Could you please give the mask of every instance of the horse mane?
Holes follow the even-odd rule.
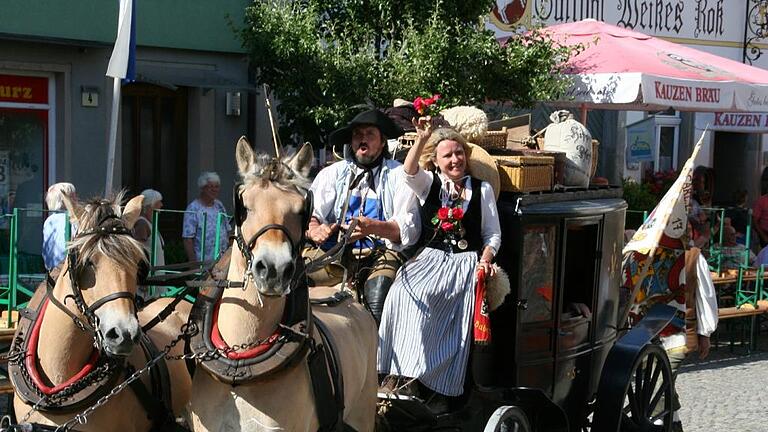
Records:
[[[289,161],[293,156],[293,154],[285,156],[278,162],[271,156],[264,153],[258,153],[254,155],[254,163],[250,171],[246,173],[241,173],[243,183],[240,189],[241,193],[246,188],[262,185],[260,186],[265,186],[270,182],[276,187],[288,192],[292,192],[297,191],[302,194],[306,194],[311,184],[311,180],[292,170],[289,165]]]
[[[76,253],[77,260],[76,265],[81,267],[90,261],[97,254],[101,254],[111,259],[121,268],[130,272],[135,272],[138,265],[141,261],[147,262],[147,257],[143,245],[130,235],[122,234],[112,234],[93,230],[99,227],[123,227],[121,203],[125,194],[125,190],[110,199],[98,198],[91,198],[84,206],[79,203],[75,205],[83,210],[78,217],[78,233],[68,245],[68,249]]]

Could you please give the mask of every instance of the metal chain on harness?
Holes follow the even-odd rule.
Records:
[[[269,342],[272,336],[247,343],[232,346],[225,349],[213,349],[203,352],[174,355],[169,355],[170,351],[181,341],[197,334],[199,330],[195,323],[186,323],[181,327],[179,335],[161,350],[159,354],[147,362],[142,368],[137,370],[122,382],[114,387],[110,392],[103,396],[92,405],[76,415],[63,424],[57,427],[56,431],[67,431],[78,425],[83,425],[87,423],[87,418],[96,410],[104,405],[147,372],[161,360],[194,360],[209,361],[233,352],[244,351]],[[65,399],[73,393],[70,389],[78,383],[74,383],[52,397],[43,395],[40,399],[21,420],[18,424],[23,424],[27,422],[33,413],[38,411],[43,402],[50,402],[55,399]],[[291,332],[281,334],[278,339],[284,341],[294,335],[305,337],[310,337],[287,327],[281,326],[285,330]],[[23,353],[15,352],[1,357],[16,358],[23,357]],[[87,385],[98,380],[89,379]],[[81,389],[83,385],[78,385],[77,392]],[[111,365],[108,362],[105,366]]]

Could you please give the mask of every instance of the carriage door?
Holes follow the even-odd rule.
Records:
[[[123,86],[122,113],[122,182],[131,194],[137,194],[147,188],[157,189],[163,196],[163,201],[165,209],[184,209],[187,204],[187,97],[186,88],[180,87],[172,89],[144,83],[134,83]],[[160,218],[160,230],[167,239],[180,237],[181,224],[177,221]]]
[[[583,402],[591,397],[589,386],[591,370],[591,362],[593,315],[595,308],[595,295],[599,274],[602,216],[588,218],[566,219],[564,226],[562,262],[560,277],[560,295],[558,300],[557,333],[554,401],[574,408],[583,406]],[[580,413],[570,413],[576,415]]]
[[[556,285],[556,268],[558,253],[558,221],[543,220],[526,223],[522,228],[522,245],[520,257],[519,297],[518,316],[519,324],[516,343],[517,374],[514,385],[525,387],[542,388],[547,394],[551,394],[554,374],[554,363],[555,323],[554,318]]]

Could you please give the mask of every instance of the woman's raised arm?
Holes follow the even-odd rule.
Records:
[[[409,175],[415,175],[419,170],[419,160],[424,146],[431,135],[432,131],[432,124],[431,117],[427,116],[428,117],[421,117],[418,119],[412,119],[412,122],[416,129],[417,138],[408,153],[404,162],[404,172]]]

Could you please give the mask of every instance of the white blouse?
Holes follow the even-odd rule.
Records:
[[[481,234],[484,246],[492,249],[494,256],[496,255],[501,244],[501,232],[498,212],[494,193],[490,184],[483,181],[479,187],[481,195],[480,199],[482,214],[482,219]],[[429,194],[433,180],[435,174],[419,168],[416,174],[412,175],[405,174],[404,179],[406,184],[414,193],[422,206]],[[473,191],[473,187],[471,183],[471,179],[467,178],[465,188],[465,198],[462,205],[463,210],[467,210]],[[443,184],[451,181],[441,174],[437,174]]]

